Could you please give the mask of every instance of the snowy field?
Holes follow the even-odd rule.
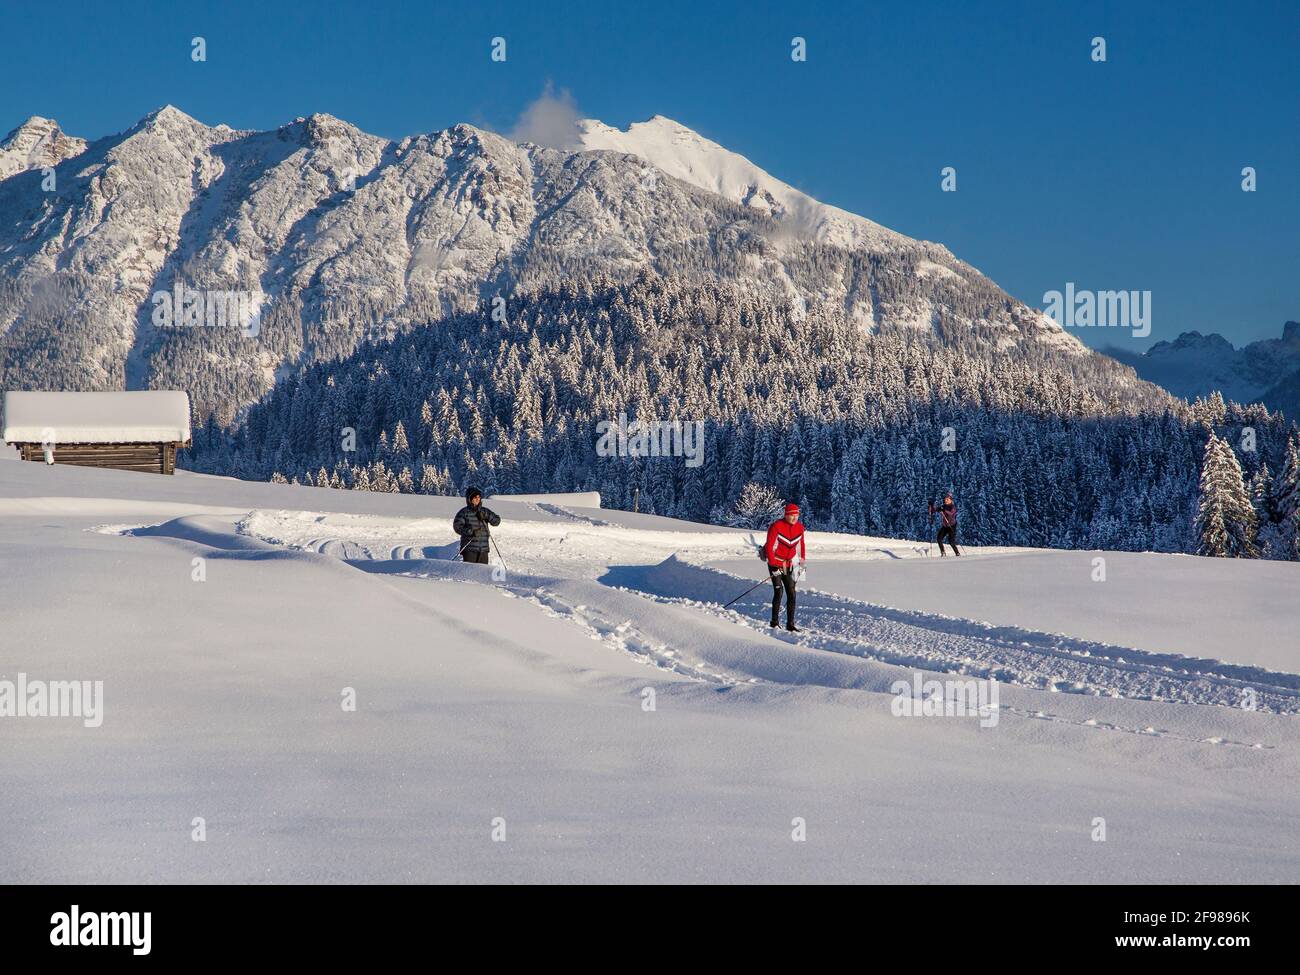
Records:
[[[505,565],[459,565],[450,521],[461,499],[329,491],[190,475],[168,477],[18,463],[6,453],[0,465],[0,680],[103,680],[102,724],[52,717],[0,717],[0,858],[9,882],[455,882],[478,881],[1289,883],[1300,881],[1300,615],[1297,565],[1152,555],[976,549],[960,560],[928,558],[926,542],[811,534],[798,635],[766,629],[768,584],[726,611],[719,607],[762,576],[753,534],[571,504],[571,499],[488,500],[504,521],[495,533]],[[894,716],[892,684],[927,678],[997,678],[997,718]],[[1092,581],[1096,555],[1106,558],[1106,582]]]

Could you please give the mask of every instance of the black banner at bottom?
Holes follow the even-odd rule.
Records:
[[[1278,952],[1293,944],[1293,933],[1283,933],[1293,889],[1287,887],[896,887],[856,890],[839,897],[774,896],[766,909],[750,897],[734,906],[692,905],[690,896],[674,892],[672,905],[657,906],[658,891],[625,891],[597,906],[578,893],[570,906],[553,893],[540,905],[532,898],[512,904],[498,895],[479,903],[472,893],[409,887],[8,887],[0,891],[0,930],[6,959],[149,963],[291,960],[294,964],[398,959],[442,941],[451,943],[501,925],[510,945],[538,950],[560,938],[626,939],[630,952],[719,944],[743,955],[764,948],[774,929],[802,939],[854,937],[862,950],[903,950],[914,960],[933,951],[936,959],[956,950],[969,961],[991,956],[1009,962],[1021,951],[1063,953],[1071,962],[1136,955],[1182,963],[1192,957],[1230,963],[1260,950]],[[690,925],[682,922],[696,911],[704,911]]]

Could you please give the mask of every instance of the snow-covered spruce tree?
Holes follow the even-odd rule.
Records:
[[[398,419],[391,442],[388,460],[395,466],[408,466],[412,459],[408,440],[403,422]]]
[[[1300,432],[1293,430],[1287,440],[1282,468],[1272,483],[1272,507],[1275,524],[1271,537],[1274,557],[1300,561]]]
[[[439,479],[435,468],[430,464],[424,464],[421,469],[421,473],[419,482],[418,493],[429,495],[435,495],[440,493]]]
[[[1261,558],[1284,559],[1289,557],[1283,553],[1286,546],[1282,540],[1283,528],[1273,499],[1273,478],[1267,463],[1261,459],[1258,468],[1248,481],[1248,489],[1257,519],[1257,547]]]
[[[1300,503],[1300,432],[1293,430],[1288,437],[1283,465],[1281,471],[1274,481],[1273,496],[1275,507],[1280,511],[1293,508]]]
[[[1260,466],[1251,477],[1249,483],[1249,493],[1259,521],[1271,520],[1275,514],[1272,491],[1272,477],[1266,462],[1261,461]]]
[[[1275,557],[1284,560],[1300,561],[1300,506],[1281,522],[1278,534],[1278,540]]]
[[[1258,555],[1255,543],[1257,524],[1254,510],[1245,486],[1240,465],[1228,443],[1211,432],[1206,444],[1200,477],[1199,504],[1194,530],[1198,541],[1197,555],[1216,557],[1252,558]]]

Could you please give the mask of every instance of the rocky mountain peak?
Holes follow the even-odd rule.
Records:
[[[84,139],[68,136],[62,132],[57,122],[51,119],[33,115],[0,140],[0,180],[29,169],[53,166],[84,151],[87,144]]]

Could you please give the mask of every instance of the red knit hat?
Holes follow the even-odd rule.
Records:
[[[788,503],[784,509],[784,513],[787,515],[799,513],[799,506],[794,503]]]

